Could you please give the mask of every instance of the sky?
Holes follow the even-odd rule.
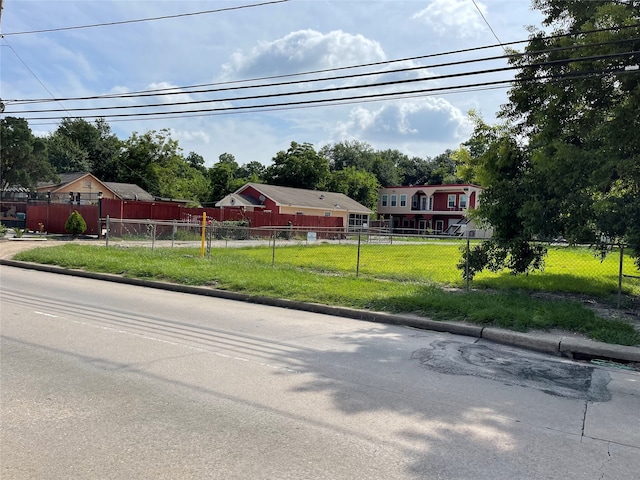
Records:
[[[45,136],[56,129],[62,117],[105,118],[115,134],[124,141],[134,132],[167,129],[186,155],[192,151],[204,156],[206,166],[212,166],[224,152],[232,154],[240,165],[255,161],[269,165],[277,152],[288,149],[292,141],[313,144],[316,149],[343,141],[368,142],[375,150],[396,149],[410,156],[429,158],[459,147],[473,132],[467,113],[474,108],[488,123],[496,122],[496,114],[508,98],[508,83],[470,87],[475,84],[509,81],[514,71],[478,72],[509,67],[504,57],[503,44],[527,40],[529,26],[541,28],[542,14],[531,9],[530,0],[248,0],[240,1],[114,0],[5,0],[0,21],[0,95],[7,115],[27,118],[34,135]],[[150,92],[164,95],[134,96],[133,92]],[[507,46],[522,51],[524,43]],[[98,24],[111,25],[65,29]],[[28,104],[24,100],[48,100]],[[175,16],[156,20],[130,21]],[[57,110],[37,113],[33,110]]]

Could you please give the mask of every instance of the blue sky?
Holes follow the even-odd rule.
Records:
[[[70,112],[39,114],[57,118],[50,120],[30,120],[31,129],[39,136],[54,130],[62,115],[101,115],[96,111],[75,112],[69,109],[207,100],[215,103],[155,107],[151,109],[103,110],[101,114],[150,111],[183,112],[157,118],[127,117],[127,121],[106,118],[115,133],[124,140],[134,132],[168,129],[187,155],[191,150],[203,155],[209,167],[224,153],[232,153],[240,164],[257,161],[268,165],[279,150],[286,150],[292,141],[311,143],[317,148],[344,140],[360,140],[378,149],[395,148],[410,156],[431,157],[458,146],[472,133],[466,111],[476,108],[489,123],[507,98],[507,88],[449,92],[423,92],[417,95],[303,108],[234,111],[189,115],[188,109],[231,107],[308,99],[338,99],[351,96],[445,87],[513,78],[510,72],[442,79],[432,77],[508,66],[505,59],[437,68],[433,64],[503,55],[500,48],[351,69],[278,79],[279,82],[307,79],[305,83],[205,94],[188,92],[183,87],[299,73],[417,57],[495,44],[527,39],[529,24],[540,28],[541,14],[530,9],[530,0],[446,0],[404,1],[296,0],[206,14],[128,24],[18,35],[11,33],[166,16],[262,3],[269,0],[211,1],[5,0],[1,19],[0,64],[0,96],[6,104],[5,114],[37,108],[66,109]],[[141,91],[166,88],[172,95],[124,99],[65,101],[28,105],[12,104],[12,100],[88,97]],[[229,100],[230,97],[271,94],[416,79],[421,82],[257,100]],[[330,78],[364,72],[375,74],[364,77]],[[388,72],[393,69],[423,67],[403,72]],[[14,114],[28,118],[38,115]]]

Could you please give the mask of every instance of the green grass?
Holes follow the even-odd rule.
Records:
[[[603,261],[595,257],[593,251],[583,248],[550,247],[545,263],[545,269],[541,272],[534,272],[527,275],[513,275],[508,272],[483,272],[477,275],[472,284],[474,288],[484,288],[502,290],[522,290],[582,294],[604,298],[617,292],[618,284],[619,252],[613,252]],[[392,245],[366,244],[361,245],[359,275],[376,278],[400,281],[432,282],[446,286],[463,287],[465,283],[456,265],[460,260],[462,242],[397,244]],[[313,271],[355,274],[357,264],[357,249],[355,245],[317,244],[313,245],[295,245],[276,248],[274,264],[295,266]],[[243,254],[263,264],[271,264],[273,252],[269,247],[241,248]],[[640,279],[624,278],[623,291],[626,295],[640,296]],[[631,257],[625,256],[623,272],[627,275],[639,275]]]
[[[630,324],[617,320],[602,319],[578,302],[563,300],[543,300],[510,288],[505,291],[447,291],[437,283],[451,277],[435,268],[431,273],[436,278],[428,281],[402,280],[389,281],[397,274],[389,264],[393,261],[409,261],[415,264],[410,275],[415,275],[427,266],[415,260],[415,254],[407,258],[406,248],[396,252],[389,248],[384,265],[370,265],[369,270],[380,277],[374,279],[371,273],[358,278],[350,273],[355,267],[340,245],[325,245],[283,248],[276,251],[277,265],[271,266],[272,249],[266,248],[228,249],[213,249],[211,258],[199,258],[199,249],[127,248],[68,244],[60,246],[41,248],[23,252],[13,257],[17,260],[50,264],[139,278],[147,278],[190,285],[200,285],[264,296],[397,313],[416,313],[436,319],[456,320],[523,331],[534,329],[548,330],[556,328],[584,334],[596,340],[626,345],[640,344],[640,335]],[[459,251],[454,245],[451,254]],[[421,254],[430,252],[428,247]]]

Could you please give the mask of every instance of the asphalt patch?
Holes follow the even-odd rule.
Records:
[[[604,370],[539,354],[501,345],[471,344],[447,340],[433,342],[429,347],[414,351],[411,357],[425,367],[444,374],[477,376],[501,382],[505,384],[537,389],[548,394],[567,398],[598,402],[603,402],[612,399],[607,387],[610,380],[609,374]]]

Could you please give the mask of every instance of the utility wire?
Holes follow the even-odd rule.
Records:
[[[601,70],[558,75],[554,74],[522,78],[501,80],[471,84],[415,90],[411,91],[379,93],[347,97],[339,99],[317,99],[257,105],[236,106],[165,112],[145,112],[110,114],[101,117],[93,115],[78,116],[74,118],[104,118],[151,117],[160,118],[169,115],[206,113],[215,112],[260,111],[265,108],[290,107],[305,105],[324,105],[333,102],[337,104],[348,101],[361,101],[365,99],[382,99],[399,98],[410,95],[420,95],[425,96],[444,91],[451,91],[476,87],[484,87],[517,83],[524,83],[532,81],[573,79],[609,75],[613,73],[622,74],[634,74],[638,71],[625,71],[617,68],[615,69]],[[35,117],[28,120],[52,120],[58,117]]]
[[[69,111],[64,107],[60,101],[56,99],[54,95],[33,71],[24,60],[18,53],[9,43],[5,38],[4,40],[6,45],[16,56],[24,66],[42,87],[49,93],[53,100],[51,101],[56,101],[62,108],[65,111],[70,115]],[[4,104],[3,107],[3,112],[0,113],[4,113]]]
[[[482,11],[476,2],[476,0],[471,0],[479,14],[491,32],[502,48],[506,55],[508,53],[504,45],[498,37],[496,33],[490,24]]]
[[[74,30],[119,25],[161,20],[192,16],[202,15],[243,9],[257,7],[286,2],[290,0],[274,0],[261,3],[222,8],[218,9],[180,14],[162,16],[120,21],[74,26],[46,29],[5,33],[1,35],[6,36],[14,36],[32,34],[45,33]]]
[[[177,90],[185,90],[177,93],[202,93],[212,91],[218,91],[223,89],[195,91],[190,90],[196,88],[279,79],[340,71],[350,69],[378,66],[457,54],[527,42],[529,40],[521,40],[506,43],[483,46],[438,53],[370,63],[290,74],[254,78],[250,79],[185,86],[145,90],[120,94],[113,94],[79,97],[60,98],[65,101],[136,97],[141,96],[151,96],[163,94],[168,95],[175,95]],[[621,39],[602,43],[570,46],[532,52],[527,52],[483,59],[463,61],[459,63],[469,63],[491,59],[496,59],[547,53],[577,48],[584,48],[594,46],[602,46],[635,40],[637,39]],[[319,78],[301,81],[297,83],[317,81],[324,81],[362,76],[405,71],[409,69],[396,69],[391,71],[354,74],[342,77]],[[42,103],[52,101],[51,99],[9,99],[4,102],[16,104],[33,103]],[[595,33],[639,27],[640,23],[628,26],[607,28],[581,32],[581,34]],[[267,87],[287,84],[288,83],[242,86],[236,88],[246,88]],[[410,67],[414,69],[427,68],[434,68],[458,64],[458,62],[453,63],[429,66]],[[562,34],[545,37],[549,39],[576,35],[572,34]]]
[[[303,95],[332,93],[369,88],[394,86],[420,82],[429,82],[439,80],[456,78],[517,70],[522,67],[509,66],[498,68],[488,69],[469,72],[455,73],[423,78],[416,78],[358,85],[351,85],[301,91],[285,92],[236,97],[230,97],[214,99],[193,100],[155,104],[108,106],[102,107],[82,107],[65,109],[66,113],[73,112],[134,109],[160,107],[193,105],[207,103],[214,103],[238,101],[255,100]],[[547,67],[566,64],[625,57],[640,53],[640,51],[631,51],[627,52],[621,52],[605,55],[599,55],[556,60],[529,64],[527,68]],[[38,109],[12,112],[16,114],[52,113],[61,111],[57,109]]]
[[[22,101],[11,101],[11,105],[32,105],[38,103],[47,103],[55,100],[62,101],[70,101],[137,98],[162,96],[167,95],[183,95],[263,88],[270,88],[282,86],[297,85],[304,83],[312,83],[350,79],[372,76],[378,76],[422,70],[484,62],[505,59],[512,59],[524,57],[526,53],[504,55],[427,65],[395,69],[391,70],[367,72],[356,74],[322,78],[254,85],[246,85],[199,90],[189,90],[179,91],[177,86],[169,92],[153,93],[143,93],[134,95],[126,94],[107,96],[93,96],[64,98]],[[625,43],[640,40],[640,36],[634,38],[621,40],[555,48],[535,53],[556,53],[562,51]],[[446,78],[442,76],[434,76],[424,80]],[[157,106],[170,105],[168,102]],[[572,58],[565,61],[578,61]],[[122,108],[135,108],[135,105]],[[522,67],[511,67],[508,69],[516,69]],[[220,100],[207,100],[211,102]],[[95,107],[99,108],[111,108],[109,107]],[[528,66],[536,66],[535,63]],[[34,111],[45,111],[43,110],[30,110]],[[149,104],[145,106],[154,106]]]

